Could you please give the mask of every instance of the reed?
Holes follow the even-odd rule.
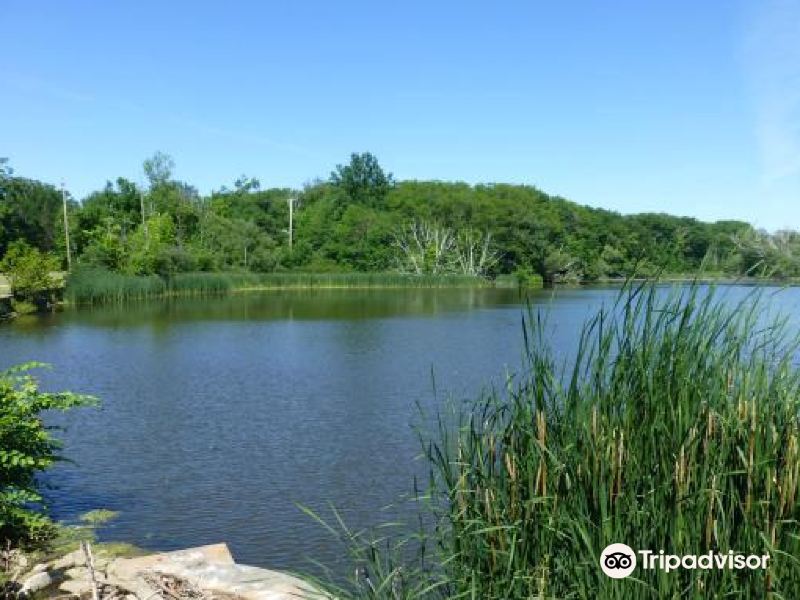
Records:
[[[191,295],[202,296],[223,295],[229,293],[234,287],[234,281],[232,277],[224,273],[199,272],[195,273],[183,273],[174,275],[166,279],[166,283],[165,290],[167,294],[176,295]]]
[[[157,276],[131,276],[109,271],[102,269],[77,269],[68,276],[65,297],[69,302],[77,304],[87,304],[120,302],[131,299],[142,299],[159,297],[165,294],[167,289],[165,281]]]
[[[320,273],[289,272],[285,273],[255,274],[236,275],[237,287],[241,289],[298,288],[366,288],[379,287],[390,288],[394,287],[403,288],[471,287],[489,285],[489,281],[478,277],[455,275],[415,275],[395,273]]]
[[[252,291],[276,289],[351,288],[425,288],[476,287],[490,285],[487,280],[476,277],[451,275],[435,276],[421,276],[390,273],[306,273],[300,272],[259,274],[242,272],[218,273],[213,272],[183,273],[166,277],[125,275],[101,269],[78,269],[68,277],[66,297],[69,301],[78,304],[93,304],[172,296],[210,296],[242,291]]]
[[[757,291],[733,306],[715,290],[692,284],[668,293],[651,283],[628,284],[614,305],[602,309],[586,323],[572,358],[557,362],[547,341],[545,316],[531,313],[525,326],[527,367],[501,391],[492,392],[439,418],[434,434],[425,438],[424,450],[430,466],[427,548],[438,547],[436,559],[424,566],[393,558],[363,536],[347,538],[363,567],[348,583],[324,584],[340,598],[412,598],[435,597],[495,599],[551,598],[622,599],[691,597],[800,598],[800,539],[798,487],[800,476],[800,378],[797,331],[789,331],[784,320],[766,320],[766,304]],[[602,550],[612,542],[679,555],[731,551],[771,556],[767,570],[679,570],[668,573],[638,568],[628,579],[607,579],[598,566]]]

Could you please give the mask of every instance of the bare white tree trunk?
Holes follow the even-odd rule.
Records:
[[[491,234],[477,235],[470,228],[458,234],[447,228],[428,222],[416,221],[403,227],[395,236],[394,246],[399,249],[398,264],[402,271],[418,274],[430,274],[435,275],[453,273],[477,276],[485,275],[498,261],[498,255],[491,247]]]
[[[491,233],[487,232],[482,236],[476,236],[473,230],[469,229],[458,235],[458,243],[456,249],[458,265],[459,265],[461,274],[475,276],[482,276],[486,274],[490,268],[496,264],[498,260],[498,256],[496,252],[491,249]]]
[[[429,223],[417,221],[403,227],[395,237],[394,245],[400,250],[399,265],[402,270],[418,274],[441,274],[449,271],[453,257],[455,242],[452,232],[446,228]]]

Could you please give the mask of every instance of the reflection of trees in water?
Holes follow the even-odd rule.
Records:
[[[147,325],[156,329],[173,323],[210,320],[238,321],[247,320],[297,319],[360,319],[418,315],[423,316],[519,303],[518,290],[483,288],[453,288],[449,289],[390,289],[355,290],[349,289],[303,290],[288,290],[238,294],[217,298],[169,298],[151,301],[134,301],[123,304],[68,309],[59,317],[89,325],[121,327]]]

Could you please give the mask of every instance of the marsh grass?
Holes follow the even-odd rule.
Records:
[[[120,302],[131,299],[144,299],[157,297],[166,294],[166,282],[158,276],[136,276],[126,275],[101,269],[76,269],[67,278],[65,297],[68,301],[77,304],[86,304]]]
[[[733,306],[712,288],[691,285],[669,292],[651,283],[628,284],[613,305],[602,309],[586,323],[572,357],[557,362],[547,341],[545,316],[531,313],[525,325],[526,368],[501,391],[494,392],[439,418],[433,434],[422,438],[431,473],[427,500],[420,506],[432,523],[426,535],[427,562],[404,563],[394,544],[376,543],[365,534],[341,536],[362,566],[347,583],[328,588],[339,598],[415,598],[432,597],[494,599],[551,598],[619,599],[736,597],[741,598],[800,598],[800,504],[798,500],[800,377],[797,361],[798,337],[783,321],[766,319],[767,304],[757,291]],[[612,542],[680,555],[731,551],[771,556],[768,570],[636,570],[628,579],[609,580],[598,567],[602,549]]]
[[[255,289],[284,288],[409,288],[464,287],[477,287],[490,285],[487,280],[479,277],[458,275],[415,275],[396,273],[309,273],[298,272],[292,273],[250,274],[236,276],[237,288],[244,289],[251,287]]]
[[[166,277],[126,275],[101,269],[78,269],[69,276],[66,291],[66,298],[74,304],[96,304],[174,296],[207,296],[222,295],[235,292],[282,289],[349,288],[422,288],[477,287],[489,285],[488,281],[482,278],[465,276],[421,276],[387,273],[272,273],[266,274],[244,273],[217,273],[211,272],[181,273]]]

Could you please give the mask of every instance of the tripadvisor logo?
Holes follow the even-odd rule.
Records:
[[[601,568],[606,575],[612,578],[619,579],[627,577],[631,574],[636,567],[637,561],[635,552],[627,545],[620,543],[614,543],[607,546],[601,554],[600,563]]]
[[[720,553],[713,551],[698,555],[683,555],[665,554],[663,550],[656,553],[649,550],[640,550],[636,552],[626,544],[614,543],[607,546],[603,551],[600,558],[600,567],[607,576],[617,579],[628,577],[640,562],[642,570],[661,570],[668,573],[673,570],[682,569],[692,570],[729,569],[737,570],[748,569],[752,570],[761,569],[766,570],[770,555],[747,555],[730,551],[726,553]]]

